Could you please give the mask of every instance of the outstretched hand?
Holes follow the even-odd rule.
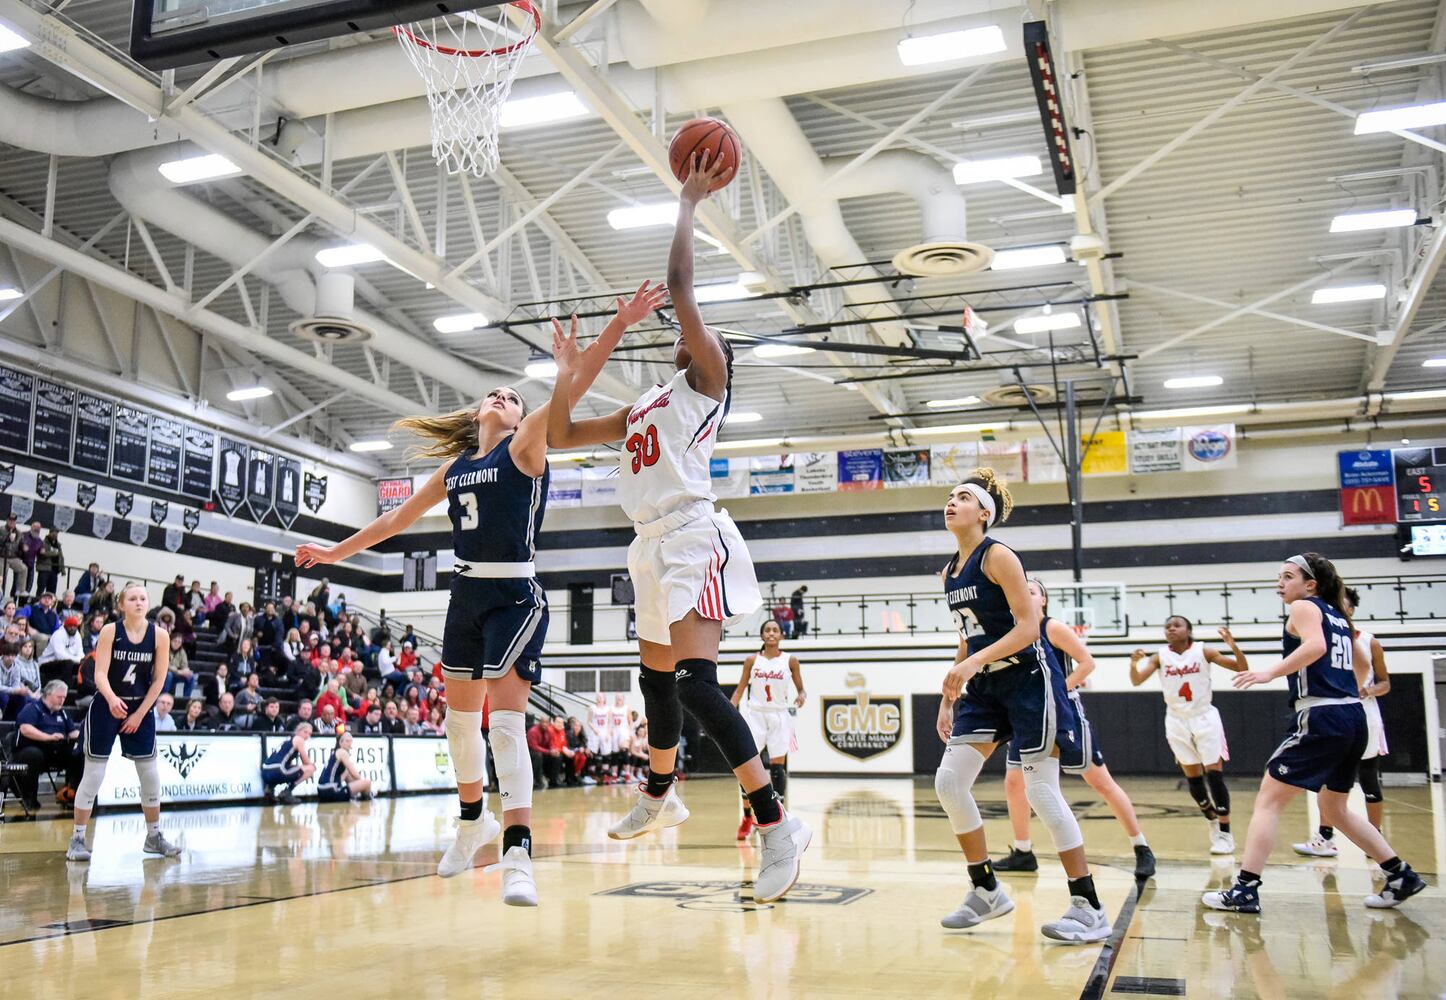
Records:
[[[552,318],[553,334],[552,351],[553,359],[557,366],[559,374],[575,372],[581,352],[577,344],[578,322],[575,313],[571,318],[569,331],[565,331],[562,325],[556,318]]]
[[[685,202],[696,204],[710,196],[715,181],[723,177],[728,168],[721,156],[711,160],[709,150],[693,156],[689,175],[683,184],[680,194],[681,199]]]
[[[297,567],[302,569],[321,564],[328,564],[336,561],[331,548],[310,543],[305,543],[297,546],[295,553],[295,563]]]
[[[1252,670],[1238,673],[1230,680],[1234,687],[1243,690],[1261,684],[1267,683],[1273,679],[1272,675],[1266,671]]]
[[[660,284],[653,286],[651,280],[645,280],[629,300],[619,295],[615,304],[617,316],[625,325],[632,326],[642,321],[663,304],[668,294],[666,285]]]

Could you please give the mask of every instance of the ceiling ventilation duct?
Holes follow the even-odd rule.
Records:
[[[325,344],[352,344],[372,340],[375,331],[356,320],[353,315],[354,275],[343,271],[330,271],[321,275],[316,281],[316,303],[313,314],[290,323],[291,332],[301,338]]]

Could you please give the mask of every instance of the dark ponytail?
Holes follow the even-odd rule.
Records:
[[[715,331],[725,356],[726,372],[725,393],[723,403],[723,412],[719,426],[725,423],[731,407],[731,393],[734,374],[734,367],[735,353],[731,344],[721,331]]]
[[[1349,620],[1350,616],[1345,612],[1346,586],[1333,563],[1322,554],[1313,552],[1303,553],[1304,560],[1309,564],[1312,576],[1317,585],[1317,596],[1324,600]]]

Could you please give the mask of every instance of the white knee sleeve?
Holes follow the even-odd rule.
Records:
[[[445,718],[445,730],[455,775],[459,784],[471,783],[486,780],[486,745],[481,732],[481,711],[467,712],[449,708]]]
[[[982,826],[982,819],[972,793],[972,787],[985,762],[985,757],[970,744],[951,740],[944,751],[944,755],[935,777],[936,794],[950,821],[952,831],[957,835],[969,833]]]
[[[77,809],[89,810],[93,807],[104,779],[108,761],[89,757],[85,761],[83,775],[76,792],[76,796],[74,804]]]
[[[525,734],[525,717],[521,711],[491,711],[489,737],[493,754],[503,812],[532,807],[533,778],[532,765]]]
[[[1057,758],[1045,758],[1044,760],[1025,762],[1023,766],[1026,795],[1033,810],[1050,832],[1058,853],[1083,846],[1084,841],[1080,827],[1063,797],[1059,785],[1060,766]]]
[[[134,760],[134,762],[139,779],[141,794],[141,803],[144,808],[158,808],[161,800],[161,785],[156,757]]]

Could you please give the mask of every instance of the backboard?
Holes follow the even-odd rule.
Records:
[[[495,6],[504,0],[463,0],[459,2],[424,0],[134,0],[129,54],[141,64],[153,69],[166,69],[199,64],[335,36],[375,30],[446,14]]]

